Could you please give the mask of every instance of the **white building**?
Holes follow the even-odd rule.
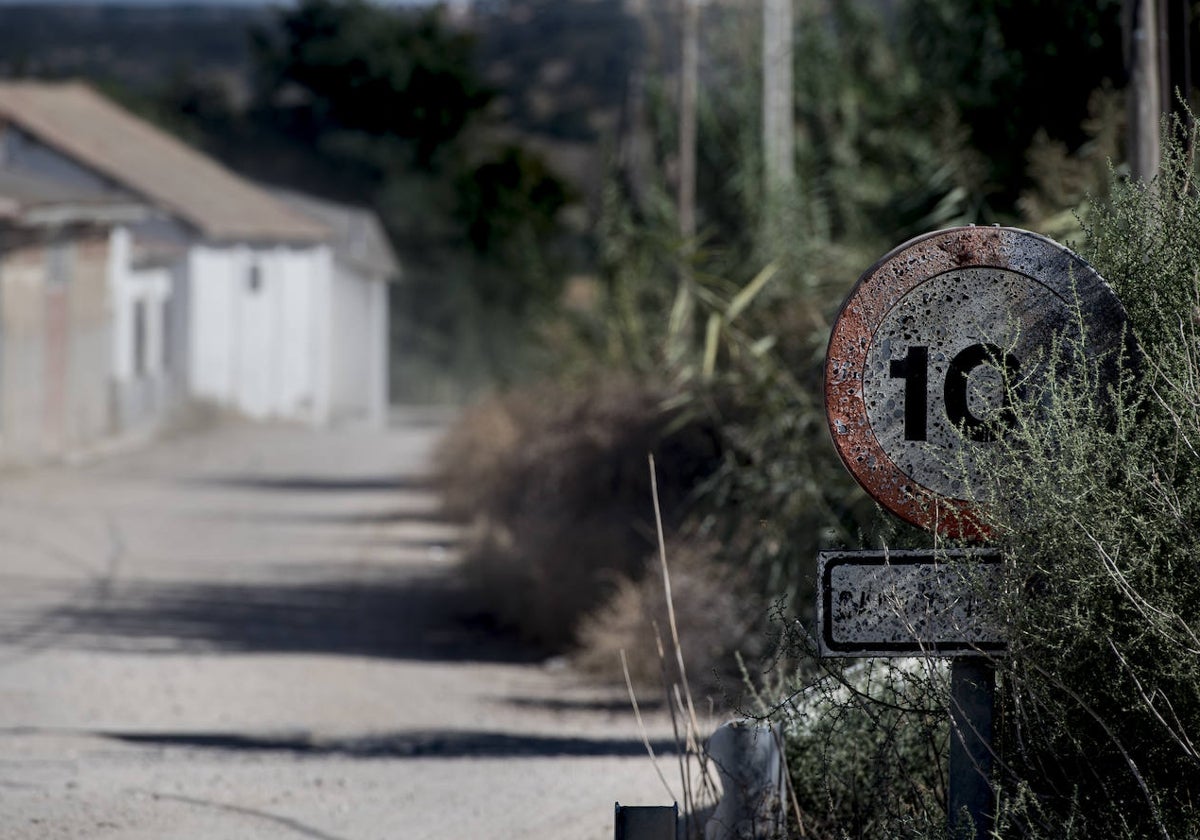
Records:
[[[274,194],[290,206],[323,223],[333,231],[332,247],[333,267],[331,366],[331,415],[335,422],[359,417],[381,426],[386,417],[389,375],[388,358],[388,284],[399,278],[399,264],[378,218],[369,211],[289,191],[274,190]]]
[[[275,418],[324,424],[350,417],[381,419],[386,401],[387,313],[386,281],[395,275],[349,278],[338,271],[339,232],[317,215],[291,206],[170,136],[154,128],[81,83],[0,82],[0,167],[139,201],[153,208],[151,218],[115,229],[111,238],[109,288],[113,325],[112,359],[114,411],[122,428],[155,421],[182,396],[203,400],[259,418]]]

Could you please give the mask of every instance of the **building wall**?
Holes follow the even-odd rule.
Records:
[[[373,328],[371,334],[371,348],[373,367],[373,380],[369,406],[369,419],[378,429],[386,426],[390,401],[390,284],[387,279],[381,278],[371,283],[371,299]]]
[[[5,461],[34,461],[41,457],[43,448],[42,432],[44,397],[43,378],[44,274],[45,256],[41,245],[7,248],[0,269],[0,363],[0,440]]]
[[[128,198],[129,192],[122,189],[110,179],[51,148],[14,125],[6,125],[0,131],[0,165],[43,176],[67,185],[105,191]]]
[[[69,298],[68,383],[66,445],[71,450],[94,443],[111,433],[109,402],[111,371],[108,352],[112,341],[112,332],[107,271],[109,245],[106,233],[93,232],[76,240],[74,247],[74,275],[67,291]]]
[[[366,421],[381,426],[386,411],[387,355],[386,345],[387,327],[386,284],[380,280],[364,277],[343,264],[337,266],[333,302],[333,327],[331,384],[332,392],[332,421]]]
[[[107,275],[108,247],[106,236],[94,233],[53,236],[41,235],[6,247],[0,258],[0,456],[6,462],[24,463],[65,454],[96,443],[110,432],[108,391],[111,330],[108,317]]]
[[[189,251],[188,264],[191,347],[189,380],[193,395],[238,410],[255,419],[273,418],[325,423],[331,415],[330,369],[332,265],[328,247],[258,247],[242,244],[229,246],[197,245]]]
[[[113,339],[108,351],[111,355],[114,425],[123,431],[154,425],[164,418],[178,391],[175,357],[178,353],[177,324],[180,319],[175,311],[181,304],[176,291],[176,270],[171,266],[133,267],[133,235],[128,228],[117,228],[111,234],[108,271],[112,304]]]

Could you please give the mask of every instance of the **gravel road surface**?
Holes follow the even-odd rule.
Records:
[[[590,687],[563,668],[547,665],[479,621],[455,583],[457,528],[441,519],[427,480],[430,453],[440,427],[428,417],[399,413],[387,431],[317,431],[305,428],[234,425],[177,437],[83,464],[0,474],[0,838],[520,838],[527,840],[612,837],[612,804],[670,804],[645,751],[623,695]],[[651,735],[665,749],[667,729],[654,720]]]

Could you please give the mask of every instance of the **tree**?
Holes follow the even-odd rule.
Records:
[[[436,386],[439,399],[514,376],[536,331],[530,324],[557,302],[562,276],[560,211],[573,195],[540,156],[512,141],[486,110],[493,94],[479,75],[474,36],[447,23],[441,8],[399,9],[360,0],[305,0],[278,12],[277,26],[253,34],[258,73],[254,118],[264,131],[286,138],[312,166],[303,176],[313,190],[374,206],[401,253],[406,281],[393,293],[394,369],[408,399]]]
[[[970,142],[987,160],[997,210],[1010,209],[1026,182],[1026,151],[1039,129],[1073,149],[1086,140],[1082,132],[1090,94],[1106,80],[1121,88],[1126,76],[1122,51],[1121,0],[923,0],[908,3],[902,17],[923,81],[924,95],[932,100],[945,99],[960,111],[964,125],[970,126]]]
[[[473,38],[445,27],[438,9],[401,13],[360,0],[302,0],[301,4],[281,12],[278,38],[259,29],[254,38],[262,86],[259,94],[278,109],[292,112],[303,123],[326,130],[338,128],[401,140],[411,145],[414,164],[429,170],[439,150],[455,140],[491,99],[491,94],[473,70]]]

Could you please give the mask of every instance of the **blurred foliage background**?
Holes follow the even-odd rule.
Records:
[[[810,616],[818,548],[923,545],[930,539],[884,517],[841,468],[826,431],[820,374],[831,320],[856,277],[892,247],[925,230],[961,224],[1011,224],[1046,233],[1089,254],[1122,292],[1136,297],[1135,324],[1159,348],[1194,339],[1196,265],[1194,183],[1190,143],[1168,148],[1171,190],[1143,202],[1128,165],[1133,3],[1103,0],[796,0],[791,81],[794,178],[769,176],[763,150],[763,9],[760,2],[705,2],[691,31],[683,3],[624,0],[480,0],[469,7],[395,8],[354,0],[303,0],[281,9],[12,8],[0,29],[0,72],[14,76],[88,76],[124,102],[252,177],[375,208],[405,265],[393,302],[393,398],[399,401],[474,401],[443,446],[439,469],[449,508],[471,524],[463,571],[487,591],[498,622],[594,671],[613,674],[624,649],[636,680],[661,679],[662,582],[652,571],[657,542],[646,455],[653,453],[688,669],[719,702],[732,703],[747,671],[753,684],[801,674],[789,735],[806,757],[792,768],[801,811],[818,836],[933,836],[942,830],[940,761],[944,760],[944,673],[839,672],[812,684],[810,665],[771,656],[772,612],[792,637]],[[1072,686],[1098,666],[1127,676],[1087,709],[1133,709],[1115,754],[1171,763],[1154,792],[1120,769],[1070,791],[1070,774],[1035,747],[1021,753],[1005,782],[1010,836],[1185,836],[1200,771],[1188,732],[1200,686],[1190,668],[1166,665],[1195,653],[1196,613],[1154,583],[1195,540],[1190,526],[1164,521],[1191,473],[1186,453],[1129,485],[1125,478],[1152,446],[1107,440],[1080,449],[1093,464],[1111,449],[1130,454],[1106,473],[1105,514],[1094,552],[1069,555],[1091,590],[1062,596],[1109,604],[1111,579],[1089,576],[1125,530],[1154,526],[1138,546],[1147,592],[1175,636],[1148,642],[1126,626],[1101,634],[1114,610],[1099,607],[1070,626],[1084,638],[1118,645],[1103,663],[1081,656],[1078,644],[1054,648],[1050,614],[1028,616],[1030,666],[1013,666],[1007,696],[1055,719],[1051,741],[1065,756],[1113,749],[1102,719],[1072,704]],[[1170,353],[1167,437],[1191,435],[1193,355]],[[1122,666],[1130,632],[1171,678],[1153,685],[1169,703],[1144,703],[1146,672]],[[1015,547],[1060,554],[1078,532],[1033,531],[1009,521]],[[903,758],[879,795],[855,746],[869,741],[871,755]],[[694,137],[679,96],[691,36],[697,55]],[[679,197],[695,151],[695,198]],[[1174,738],[1163,750],[1137,750],[1153,739]]]
[[[677,238],[679,3],[628,0],[480,0],[470,5],[389,7],[361,0],[307,0],[278,10],[257,6],[6,6],[0,31],[0,75],[54,78],[80,76],[253,178],[376,208],[403,258],[407,280],[396,295],[393,392],[398,400],[457,401],[497,384],[560,373],[601,342],[644,365],[661,311],[656,295],[674,299],[670,273],[684,243],[658,241],[653,273],[629,236],[655,251],[655,237]],[[855,275],[859,257],[921,230],[965,220],[979,223],[1023,218],[1023,198],[1042,216],[1069,208],[1081,197],[1078,173],[1054,165],[1087,148],[1092,96],[1102,90],[1115,99],[1125,80],[1120,3],[927,0],[796,3],[795,117],[799,174],[791,196],[763,200],[760,140],[761,11],[758,3],[709,2],[701,6],[696,268],[717,282],[740,287],[770,261],[789,260],[773,284],[781,296],[796,284],[846,283],[843,268]]]

